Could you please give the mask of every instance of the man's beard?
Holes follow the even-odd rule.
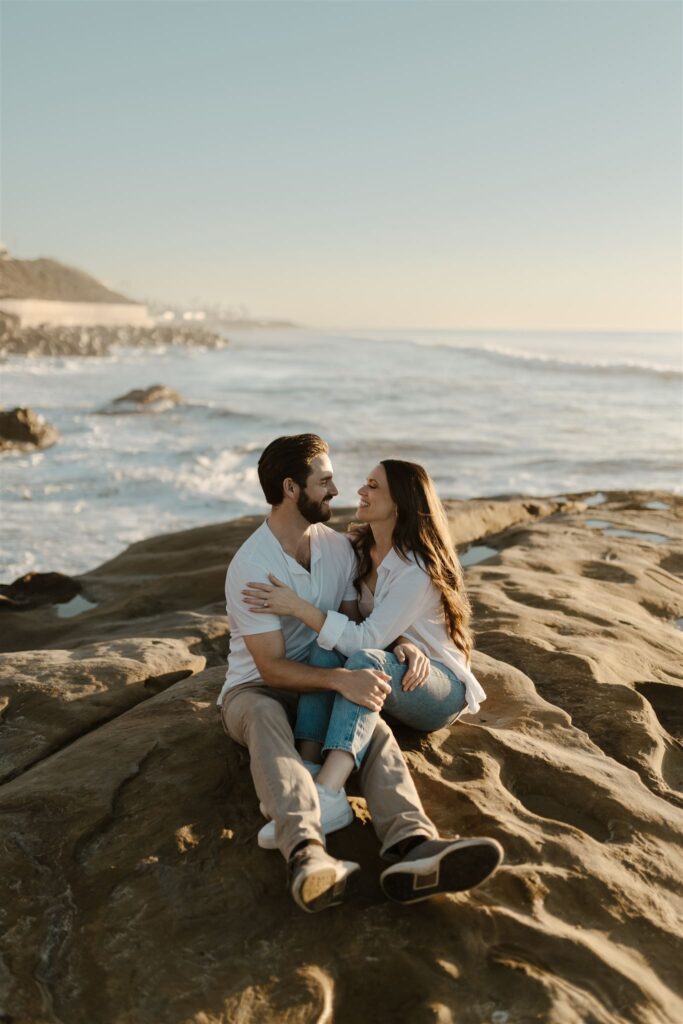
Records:
[[[323,502],[313,502],[302,490],[297,501],[297,506],[299,511],[309,524],[313,524],[327,521],[331,518],[332,512],[329,505],[324,505]]]

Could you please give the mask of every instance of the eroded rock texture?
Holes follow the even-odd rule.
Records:
[[[248,1024],[321,1022],[551,1024],[681,1024],[680,940],[683,813],[681,730],[683,575],[680,501],[666,495],[613,494],[596,510],[571,497],[563,506],[549,499],[448,503],[454,537],[461,545],[483,539],[497,553],[466,570],[477,626],[475,669],[489,695],[479,714],[426,738],[402,730],[399,736],[428,811],[444,834],[490,834],[505,844],[507,863],[479,890],[402,909],[385,901],[379,889],[377,847],[362,799],[354,800],[359,820],[330,839],[331,852],[361,861],[363,882],[356,900],[321,915],[304,915],[288,898],[281,856],[257,848],[255,834],[262,823],[244,751],[225,739],[213,704],[223,679],[227,641],[222,592],[226,561],[259,520],[248,519],[145,541],[78,581],[94,608],[62,621],[51,608],[5,613],[1,737],[7,772],[0,792],[3,899],[0,1021],[75,1024]]]

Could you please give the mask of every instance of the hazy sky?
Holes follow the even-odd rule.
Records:
[[[81,267],[132,296],[183,301],[202,298],[320,325],[672,330],[681,326],[681,26],[683,6],[677,2],[506,0],[499,2],[224,2],[5,0],[2,6],[2,239],[19,258],[49,255]]]

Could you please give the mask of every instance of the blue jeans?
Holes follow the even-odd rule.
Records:
[[[377,669],[390,676],[391,693],[385,699],[383,710],[397,720],[421,731],[430,732],[451,724],[466,706],[465,686],[450,669],[438,662],[432,661],[429,676],[422,686],[407,692],[401,686],[408,664],[399,662],[392,652],[375,649],[358,651],[347,659],[340,652],[323,650],[315,642],[310,649],[308,663],[317,667],[358,669],[365,668]],[[347,700],[340,694],[322,691],[300,694],[294,733],[296,739],[322,743],[324,752],[336,748],[353,754],[356,768],[360,766],[380,714]]]

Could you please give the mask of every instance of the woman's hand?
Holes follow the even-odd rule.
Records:
[[[406,641],[395,645],[393,652],[399,662],[407,662],[408,668],[402,681],[402,689],[407,692],[415,689],[425,683],[431,670],[431,664],[429,658],[412,643]]]
[[[242,590],[243,599],[253,612],[259,613],[291,616],[298,617],[297,613],[300,607],[301,600],[293,590],[273,575],[269,574],[271,585],[255,582],[249,582],[246,589]]]

